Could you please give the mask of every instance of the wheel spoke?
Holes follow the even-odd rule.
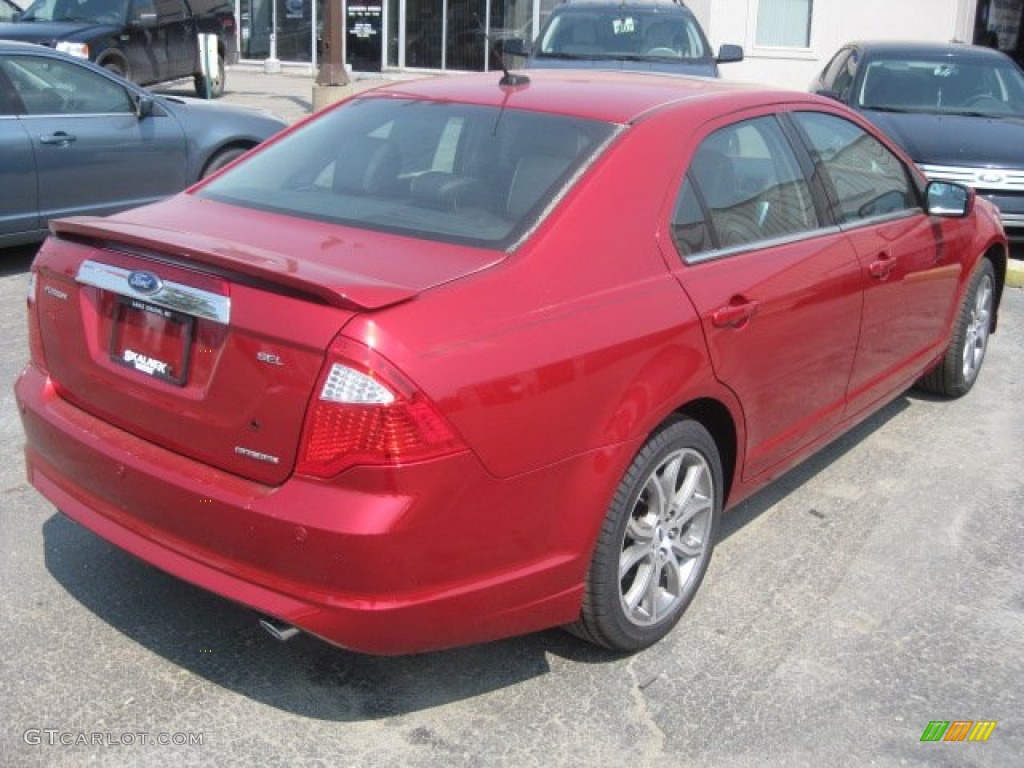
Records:
[[[637,569],[636,577],[622,597],[628,612],[634,619],[641,618],[636,615],[642,608],[641,602],[647,593],[653,580],[654,567],[648,562]]]
[[[705,546],[705,541],[703,537],[695,535],[692,530],[672,544],[672,552],[682,561],[700,557],[704,550]]]
[[[643,600],[640,607],[642,608],[646,607],[647,618],[653,623],[661,619],[659,599],[661,592],[661,578],[662,566],[656,564],[651,567],[651,576],[647,584]]]
[[[638,563],[651,556],[651,549],[649,544],[634,544],[623,551],[620,557],[619,570],[619,576],[620,582]]]
[[[701,492],[702,481],[704,480],[706,470],[703,465],[692,465],[688,469],[682,486],[674,496],[672,502],[672,512],[666,522],[674,529],[678,530],[690,522],[700,514],[711,509],[711,500]]]
[[[676,488],[678,484],[683,459],[681,454],[677,454],[659,469],[655,474],[660,493],[660,505],[657,511],[660,519],[665,520],[673,503],[677,492]]]

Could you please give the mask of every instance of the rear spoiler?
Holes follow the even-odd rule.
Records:
[[[201,264],[230,279],[240,277],[313,297],[325,304],[348,310],[376,310],[406,301],[419,294],[419,289],[382,281],[343,269],[304,262],[285,254],[248,245],[241,245],[230,240],[199,235],[193,233],[96,217],[73,217],[50,221],[50,231],[58,238],[86,241],[98,247],[132,253],[175,264],[185,261]]]

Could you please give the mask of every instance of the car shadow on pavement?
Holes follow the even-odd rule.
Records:
[[[559,629],[465,648],[400,657],[376,657],[342,650],[304,633],[285,643],[273,639],[258,626],[255,612],[179,580],[130,556],[61,514],[54,514],[43,525],[45,568],[72,598],[126,637],[176,665],[229,690],[296,715],[332,721],[370,720],[425,710],[514,685],[549,673],[548,652],[586,662],[614,658],[610,653],[587,646]]]
[[[0,277],[5,277],[22,273],[27,273],[38,249],[38,245],[4,248],[0,249]]]
[[[549,655],[577,663],[609,663],[624,656],[595,648],[557,629],[465,648],[400,657],[373,657],[340,649],[305,634],[282,644],[258,627],[256,613],[184,582],[132,557],[60,514],[53,514],[43,525],[46,568],[71,597],[126,637],[176,665],[231,691],[296,715],[331,721],[373,720],[425,710],[505,688],[550,673]],[[888,405],[872,417],[744,503],[725,517],[720,533],[723,540],[759,516],[910,405],[906,395]]]
[[[863,440],[910,407],[911,399],[921,394],[914,390],[908,390],[857,425],[792,469],[779,476],[767,486],[726,513],[720,526],[717,542],[723,541],[802,486],[839,459]]]

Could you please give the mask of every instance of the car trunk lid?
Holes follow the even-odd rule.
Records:
[[[58,393],[81,408],[133,434],[204,463],[267,484],[281,484],[293,470],[308,406],[330,343],[355,313],[379,310],[416,297],[422,290],[473,273],[502,255],[477,251],[442,252],[431,267],[410,268],[403,283],[392,279],[400,271],[388,260],[375,270],[364,249],[408,260],[399,250],[416,249],[415,258],[430,261],[432,245],[350,231],[277,217],[270,229],[265,219],[234,211],[232,232],[217,222],[212,202],[197,216],[181,218],[157,205],[149,217],[135,212],[108,219],[68,219],[53,223],[54,235],[39,254],[37,284],[39,328],[45,362]],[[188,221],[202,236],[171,226],[171,220]],[[322,246],[333,237],[346,245],[330,244],[327,257]]]

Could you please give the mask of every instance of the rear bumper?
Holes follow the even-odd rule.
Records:
[[[107,540],[168,573],[349,649],[376,654],[408,653],[484,641],[563,624],[577,617],[592,533],[572,527],[536,500],[548,497],[561,505],[559,486],[572,463],[514,481],[496,481],[469,453],[395,470],[349,470],[344,486],[293,477],[278,487],[267,487],[211,468],[141,440],[89,415],[59,397],[45,374],[30,366],[14,387],[27,438],[25,453],[29,482],[65,514]]]

